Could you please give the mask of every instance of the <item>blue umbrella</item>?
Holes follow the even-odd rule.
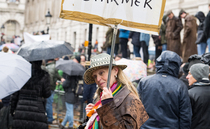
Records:
[[[7,43],[5,44],[4,44],[0,46],[0,50],[1,50],[6,46],[13,51],[17,51],[19,48],[20,47],[13,43]]]

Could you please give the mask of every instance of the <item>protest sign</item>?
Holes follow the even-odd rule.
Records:
[[[119,28],[138,31],[146,31],[150,33],[155,33],[159,32],[160,26],[161,26],[162,18],[164,12],[165,4],[166,0],[62,0],[61,8],[60,17],[64,19],[74,20],[84,22],[95,24],[110,26],[111,25],[118,25],[118,29]]]

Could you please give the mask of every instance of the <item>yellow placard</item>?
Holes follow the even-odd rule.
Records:
[[[84,44],[85,47],[89,47],[88,46],[89,41],[85,41]]]

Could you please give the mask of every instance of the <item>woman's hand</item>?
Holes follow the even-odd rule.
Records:
[[[85,111],[86,109],[86,114],[87,114],[91,111],[94,106],[94,104],[90,103],[86,106]]]
[[[104,100],[109,98],[113,98],[112,91],[111,92],[110,87],[108,91],[107,87],[104,87],[102,93],[101,100]]]

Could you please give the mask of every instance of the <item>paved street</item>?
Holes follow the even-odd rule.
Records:
[[[59,129],[58,125],[49,125],[49,129]]]

